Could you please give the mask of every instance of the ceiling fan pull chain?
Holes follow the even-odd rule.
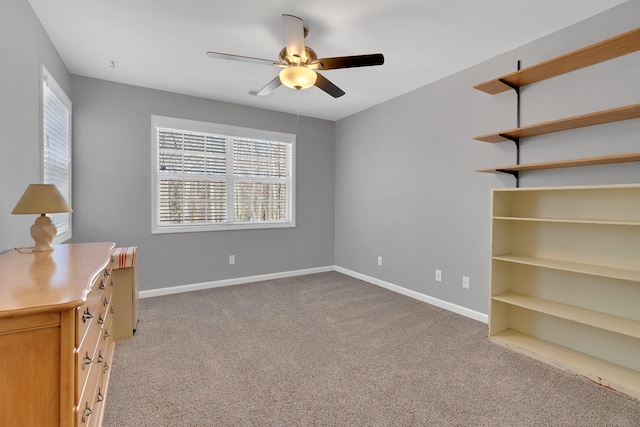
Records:
[[[299,130],[300,120],[300,99],[299,101],[300,95],[300,90],[297,90],[296,92],[296,96],[297,114],[297,127]]]

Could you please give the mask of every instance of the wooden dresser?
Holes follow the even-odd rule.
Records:
[[[109,333],[116,310],[111,305],[113,283],[110,279],[114,243],[58,244],[53,252],[21,253],[14,250],[0,255],[0,426],[95,426],[101,423],[115,344]]]

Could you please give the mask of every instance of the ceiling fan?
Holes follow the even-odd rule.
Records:
[[[280,52],[278,61],[209,51],[207,55],[212,58],[231,60],[277,66],[283,68],[277,76],[258,91],[249,93],[256,95],[268,95],[283,84],[297,90],[303,89],[314,85],[335,98],[342,96],[346,93],[315,70],[325,70],[382,65],[385,57],[380,53],[363,55],[322,58],[318,59],[314,50],[304,44],[308,29],[304,28],[302,18],[283,13],[282,17],[284,32],[285,46]]]

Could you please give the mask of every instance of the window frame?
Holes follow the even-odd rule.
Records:
[[[261,229],[292,228],[296,226],[295,202],[296,140],[296,135],[292,134],[226,125],[222,124],[155,115],[151,115],[151,144],[152,148],[151,165],[152,197],[152,234],[199,232],[233,230]],[[225,178],[226,188],[227,220],[219,223],[185,224],[160,224],[159,151],[158,128],[166,128],[192,132],[198,132],[219,135],[229,138],[234,137],[279,142],[289,144],[291,156],[290,162],[291,168],[287,189],[288,209],[289,221],[235,222],[233,215],[228,214],[234,212],[235,206],[233,160],[233,144],[227,141],[226,152],[226,174]]]
[[[40,64],[40,103],[39,107],[40,131],[40,182],[47,184],[51,182],[45,182],[47,164],[45,161],[45,146],[46,142],[45,127],[45,86],[49,89],[58,100],[68,110],[68,134],[67,155],[66,171],[67,177],[67,188],[57,188],[61,193],[69,205],[72,206],[72,123],[73,117],[72,102],[43,64]],[[48,213],[54,223],[60,222],[60,218],[66,218],[67,226],[67,230],[62,232],[59,230],[53,240],[53,244],[60,244],[72,238],[72,213]]]

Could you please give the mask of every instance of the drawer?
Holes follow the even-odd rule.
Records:
[[[76,334],[75,339],[76,347],[79,347],[83,341],[89,327],[93,321],[97,320],[96,313],[100,310],[104,291],[109,290],[109,287],[104,283],[108,283],[102,278],[98,278],[95,282],[90,293],[87,297],[87,301],[81,306],[77,308],[76,319]]]
[[[111,302],[113,295],[112,289],[108,288],[106,290],[95,293],[93,298],[91,300],[91,306],[89,306],[89,300],[85,309],[89,309],[92,317],[91,317],[90,322],[88,321],[86,326],[87,330],[84,335],[84,339],[80,341],[79,347],[81,346],[93,330],[103,328],[103,326],[111,315]]]
[[[114,263],[114,260],[112,260],[99,278],[104,280],[103,285],[104,287],[113,286],[114,286],[111,275]]]
[[[92,415],[89,417],[87,427],[93,427],[100,426],[104,414],[105,396],[106,394],[105,389],[106,383],[101,374],[98,381],[97,388],[93,396]]]
[[[100,332],[100,336],[99,340],[102,341],[105,339],[104,334],[107,331],[107,339],[110,335],[109,330],[112,330],[112,323],[113,313],[114,309],[111,304],[113,293],[110,289],[106,289],[108,290],[104,291],[97,311],[98,313],[96,322],[101,326],[102,331]]]
[[[76,328],[75,343],[76,347],[79,347],[83,340],[96,314],[96,311],[99,306],[101,293],[96,292],[92,292],[88,295],[86,303],[76,309]]]
[[[113,288],[109,287],[103,293],[101,297],[99,310],[105,315],[103,317],[105,320],[109,317],[111,317],[113,310],[112,311],[113,292]]]
[[[87,383],[78,401],[76,416],[76,426],[86,426],[94,424],[92,421],[99,418],[100,410],[97,393],[98,393],[98,384],[102,378],[100,370],[93,367],[90,372]]]
[[[98,342],[97,338],[99,337],[101,330],[96,328],[96,332],[95,336],[91,336],[88,334],[82,347],[75,352],[76,365],[77,369],[77,384],[75,398],[78,399],[85,387],[88,379],[95,365],[97,367],[97,352]]]
[[[104,392],[104,384],[99,383],[96,392],[94,396],[94,413],[93,418],[89,420],[89,427],[99,427],[101,424],[102,418],[104,414],[104,401],[105,397]]]
[[[110,317],[109,320],[103,329],[100,340],[98,344],[97,363],[99,364],[95,365],[100,369],[101,375],[108,373],[111,368],[111,363],[115,346],[115,344],[108,331],[112,329],[113,317]]]

